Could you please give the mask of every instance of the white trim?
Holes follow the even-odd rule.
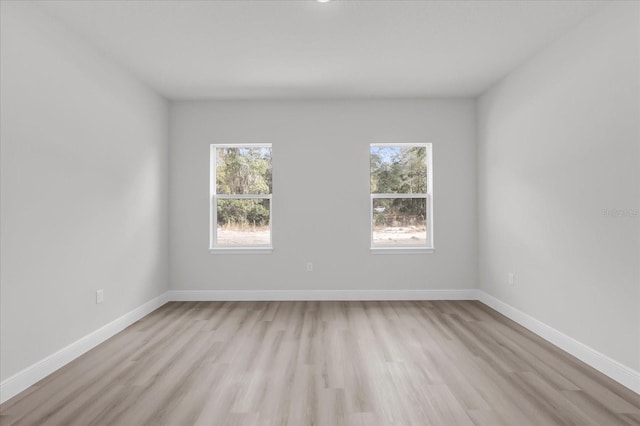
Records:
[[[375,289],[363,290],[343,290],[337,289],[323,290],[308,290],[173,290],[169,291],[169,300],[174,301],[295,301],[324,300],[328,301],[363,300],[477,300],[477,289],[445,290],[408,289],[388,290]]]
[[[216,144],[211,144],[218,148],[271,148],[273,144],[269,143],[232,143],[220,144],[214,143]]]
[[[168,302],[170,295],[166,292],[161,295],[127,313],[54,353],[8,378],[0,383],[0,404],[4,402],[26,389],[111,337]]]
[[[217,171],[217,148],[270,148],[273,156],[273,147],[271,143],[255,143],[251,144],[210,144],[210,204],[209,225],[210,229],[209,242],[209,249],[211,254],[257,254],[256,246],[239,246],[235,247],[225,246],[221,246],[217,244],[217,201],[220,199],[269,199],[269,242],[268,246],[257,246],[259,250],[260,254],[267,253],[272,249],[273,211],[272,193],[266,194],[217,194],[217,183],[216,179]]]
[[[379,143],[371,143],[370,146],[379,147],[394,146],[398,146],[402,147],[406,146],[417,147],[427,147],[432,143],[418,142],[402,142],[398,143],[388,142],[381,142]]]
[[[429,194],[425,193],[371,193],[371,198],[374,199],[417,199],[422,198],[427,199]]]
[[[414,199],[424,198],[426,203],[425,208],[426,215],[425,222],[427,229],[427,241],[418,247],[428,250],[434,250],[434,223],[433,200],[433,154],[432,143],[371,143],[369,146],[369,159],[371,159],[371,147],[387,147],[391,146],[398,147],[422,147],[426,148],[425,164],[427,171],[427,184],[426,193],[372,193],[370,187],[370,196],[369,207],[370,213],[369,217],[370,235],[370,246],[371,250],[380,249],[386,250],[391,247],[395,247],[400,249],[411,248],[400,243],[392,246],[375,244],[373,237],[374,232],[373,215],[373,200],[378,199],[409,198]],[[399,251],[392,254],[407,254],[406,252]],[[386,254],[391,252],[380,251],[376,254]],[[368,178],[371,179],[371,171]]]
[[[640,372],[634,370],[605,355],[544,323],[481,290],[478,290],[478,300],[563,350],[619,383],[639,394],[640,394]]]
[[[210,234],[210,241],[209,248],[213,248],[217,238],[216,234],[217,230],[217,206],[215,196],[217,184],[217,158],[216,145],[212,144],[210,146],[210,192],[209,196],[210,210],[209,220]]]
[[[370,248],[370,253],[378,255],[383,254],[431,254],[435,252],[435,248],[426,248],[423,246],[403,246],[405,247],[394,246],[386,248],[384,246],[378,245]]]
[[[157,297],[62,349],[17,373],[0,383],[0,404],[21,392],[155,310],[169,301],[268,301],[281,300],[285,301],[300,300],[477,300],[481,302],[531,331],[640,395],[640,373],[574,339],[500,300],[478,289],[441,290],[402,289],[396,290],[337,290],[171,290]]]
[[[210,254],[245,254],[270,254],[274,251],[272,246],[243,246],[238,248],[226,247],[222,247],[210,248]]]

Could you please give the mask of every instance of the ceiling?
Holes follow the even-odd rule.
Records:
[[[327,4],[309,0],[271,1],[267,0],[193,1],[73,1],[42,1],[36,2],[96,48],[169,99],[323,98],[416,97],[466,97],[478,95],[553,40],[564,34],[604,4],[597,1],[374,1],[334,0]]]

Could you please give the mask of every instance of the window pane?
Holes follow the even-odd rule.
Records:
[[[420,146],[370,146],[371,193],[394,193],[423,194],[427,192],[426,147]]]
[[[270,194],[272,191],[272,177],[271,148],[264,147],[258,148],[226,147],[216,148],[216,188],[217,194]]]
[[[426,214],[426,198],[386,198],[384,199],[373,199],[373,221],[372,225],[373,233],[373,245],[426,245],[427,239]]]
[[[270,245],[271,234],[270,229],[270,199],[217,199],[217,221],[216,244],[220,246],[241,246]]]

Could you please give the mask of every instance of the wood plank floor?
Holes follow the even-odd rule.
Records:
[[[640,425],[640,397],[477,301],[392,301],[388,302],[177,302],[169,303],[1,406],[0,424],[113,425],[399,425]]]

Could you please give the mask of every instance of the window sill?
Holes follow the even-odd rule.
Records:
[[[240,247],[238,248],[209,248],[210,254],[240,254],[244,255],[249,254],[271,254],[273,251],[273,247]]]
[[[415,247],[371,247],[370,250],[371,254],[426,254],[431,254],[435,252],[435,248]]]

